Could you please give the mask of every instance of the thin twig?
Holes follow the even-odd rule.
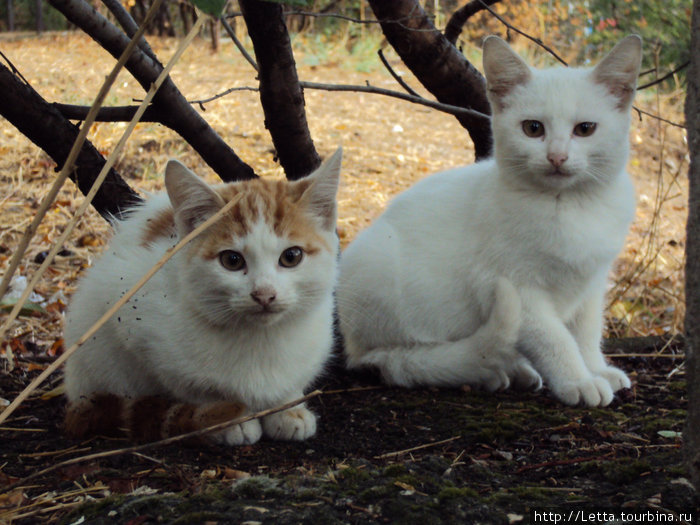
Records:
[[[255,60],[248,52],[240,41],[236,36],[234,31],[225,19],[227,18],[223,16],[219,18],[225,30],[232,40],[238,49],[244,57],[252,66],[256,72],[260,70]]]
[[[660,83],[671,77],[688,66],[689,66],[690,62],[691,61],[687,61],[665,75],[661,77],[640,86],[637,86],[637,91],[642,90]]]
[[[18,305],[22,305],[36,283],[58,252],[80,217],[84,214],[126,142],[139,120],[141,115],[163,82],[168,76],[170,70],[184,52],[203,24],[205,17],[200,16],[173,56],[152,85],[140,107],[115,148],[110,155],[90,190],[60,237],[54,244],[46,258],[28,286],[2,329],[1,334],[7,329],[19,311]],[[1,424],[29,395],[40,384],[64,362],[115,313],[118,307],[122,305],[146,283],[155,273],[168,260],[197,234],[216,220],[237,201],[236,197],[218,212],[179,242],[174,249],[167,252],[142,279],[88,330],[72,347],[67,350],[26,387],[0,415]]]
[[[157,12],[162,0],[156,0],[151,6],[142,25],[127,46],[114,67],[105,80],[84,122],[61,170],[48,193],[42,201],[32,222],[25,232],[18,245],[0,284],[0,299],[6,293],[12,278],[20,263],[32,238],[69,175],[73,171],[75,162],[82,148],[88,133],[103,102],[122,68],[130,57],[144,31],[146,26]],[[0,340],[4,335],[11,323],[16,317],[33,289],[36,280],[32,280],[32,285],[28,286],[9,316],[7,321],[0,330]]]
[[[393,452],[386,453],[378,456],[374,456],[374,459],[385,459],[395,457],[418,450],[419,450],[444,444],[460,439],[461,439],[461,435],[439,441],[425,444],[402,450]]]
[[[600,461],[608,458],[614,453],[611,452],[602,456],[587,457],[573,458],[546,462],[521,466],[516,472],[516,474],[531,470],[556,466],[561,466],[593,461]]]
[[[421,96],[416,92],[396,73],[387,60],[384,55],[382,49],[379,49],[377,53],[381,61],[385,67],[395,80],[411,95],[417,97]]]
[[[656,358],[679,359],[685,359],[685,354],[666,354],[656,353],[652,354],[638,353],[624,353],[622,354],[604,354],[608,357],[627,358],[635,358],[639,357],[644,358]]]
[[[641,109],[634,105],[633,108],[638,114],[640,122],[642,119],[642,114],[668,124],[682,129],[686,129],[687,127],[686,125],[677,123],[666,119],[657,115],[653,114]]]
[[[138,452],[148,449],[167,445],[184,440],[192,439],[245,422],[265,417],[269,415],[289,409],[322,394],[321,390],[316,390],[295,400],[273,408],[264,410],[242,417],[237,418],[201,429],[160,440],[143,444],[117,449],[99,452],[66,460],[29,475],[8,486],[0,488],[0,494],[8,492],[16,486],[23,485],[31,480],[61,468],[79,463],[125,454]]]
[[[553,50],[542,42],[539,38],[533,37],[509,23],[492,9],[482,0],[478,1],[483,5],[484,9],[488,10],[491,14],[509,29],[525,37],[544,49],[565,66],[569,64]]]
[[[426,106],[449,114],[458,115],[467,115],[478,118],[490,120],[490,116],[475,110],[442,103],[396,91],[376,87],[369,85],[364,86],[358,85],[330,84],[326,84],[304,81],[298,82],[302,88],[330,91],[359,92],[378,94],[401,99],[410,102]],[[222,97],[234,91],[248,90],[251,91],[258,91],[257,87],[239,87],[230,89],[206,99],[202,100],[189,101],[194,104],[199,104],[212,101]]]

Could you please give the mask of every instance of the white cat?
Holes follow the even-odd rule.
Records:
[[[337,272],[336,199],[341,159],[340,149],[309,177],[293,182],[260,179],[210,187],[175,160],[168,163],[165,176],[167,193],[154,196],[122,222],[101,259],[87,272],[71,302],[65,325],[66,344],[71,345],[126,291],[131,288],[170,247],[235,197],[240,199],[231,210],[170,260],[102,329],[67,361],[65,382],[69,402],[65,424],[69,433],[77,436],[124,427],[134,439],[156,439],[226,421],[241,414],[272,408],[300,397],[325,364],[333,344],[333,291]],[[231,444],[254,443],[263,432],[271,438],[302,440],[315,434],[316,418],[304,405],[225,429],[214,440]]]
[[[455,385],[466,383],[490,388],[507,387],[511,378],[526,386],[540,387],[540,379],[526,363],[531,362],[558,399],[567,404],[608,405],[617,390],[631,385],[624,372],[607,364],[600,350],[604,296],[610,265],[623,245],[635,208],[634,190],[627,172],[629,115],[641,59],[641,39],[629,35],[594,68],[533,70],[501,39],[491,36],[484,41],[483,59],[489,99],[493,109],[495,158],[428,177],[398,197],[343,253],[337,296],[348,367],[377,366],[388,382],[406,386],[417,384]],[[516,303],[520,296],[522,323],[503,315],[509,301]]]

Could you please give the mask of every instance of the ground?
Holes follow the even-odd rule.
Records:
[[[570,408],[557,403],[546,391],[486,393],[464,389],[400,389],[383,387],[372,376],[348,374],[335,367],[316,385],[322,392],[308,403],[319,416],[318,435],[302,443],[262,442],[253,446],[229,448],[198,444],[159,446],[57,466],[64,461],[129,446],[125,441],[100,439],[77,442],[64,437],[61,426],[64,401],[60,394],[61,372],[54,374],[0,428],[0,522],[127,523],[238,523],[242,522],[399,523],[528,523],[533,508],[563,513],[582,505],[589,510],[692,513],[698,502],[685,480],[680,446],[687,401],[681,343],[661,344],[657,339],[607,345],[614,363],[629,372],[634,384],[605,409]],[[342,143],[345,153],[338,233],[344,246],[381,211],[389,198],[431,172],[472,161],[471,145],[453,117],[399,101],[368,95],[305,91],[311,133],[322,156]],[[682,129],[645,116],[640,122],[635,115],[630,136],[633,149],[629,166],[639,195],[638,214],[629,239],[615,267],[606,318],[607,336],[667,336],[681,331],[683,315],[682,274],[687,188],[684,178],[687,159]],[[0,356],[0,403],[11,400],[61,352],[61,316],[80,273],[107,243],[108,227],[96,213],[83,217],[63,252],[36,288],[44,305],[25,310],[3,338]],[[43,37],[0,40],[2,51],[47,100],[88,104],[113,61],[83,36],[52,33]],[[52,162],[5,121],[0,120],[0,263],[4,272],[20,236],[55,176]],[[206,104],[205,118],[261,176],[280,176],[255,93],[239,92]],[[329,44],[297,37],[294,48],[303,80],[398,87],[373,56],[380,39],[369,54],[346,40]],[[162,189],[162,168],[173,155],[213,181],[214,176],[178,137],[156,125],[140,124],[116,168],[141,192]],[[255,86],[254,73],[229,44],[213,56],[202,41],[196,42],[172,74],[189,99],[200,99],[234,86]],[[76,190],[66,185],[25,256],[18,274],[30,277],[82,199]],[[639,108],[679,121],[682,92],[638,95]],[[106,154],[114,147],[124,124],[96,124],[89,138]],[[126,104],[143,94],[125,74],[107,103]],[[174,40],[153,40],[155,52],[166,58],[174,50]],[[415,88],[417,84],[390,53],[391,62]]]
[[[315,385],[323,392],[308,403],[319,416],[318,434],[305,442],[274,442],[266,439],[252,446],[228,447],[196,443],[149,447],[63,466],[41,475],[40,471],[68,459],[130,446],[124,440],[92,439],[80,442],[67,440],[61,432],[62,397],[32,398],[3,428],[0,482],[10,492],[0,495],[0,504],[20,506],[21,510],[0,509],[0,522],[14,515],[14,523],[35,523],[39,517],[48,522],[81,523],[297,523],[530,523],[534,510],[565,513],[582,509],[592,512],[673,513],[678,519],[694,513],[699,501],[685,478],[680,445],[686,406],[684,372],[678,365],[679,345],[673,342],[662,357],[652,357],[660,348],[637,344],[642,356],[614,358],[613,362],[630,373],[635,386],[618,394],[611,407],[591,409],[564,407],[544,391],[531,393],[509,391],[492,394],[466,389],[403,389],[381,386],[373,377],[332,370]],[[0,393],[13,397],[27,384],[25,374],[0,375]],[[620,354],[625,350],[609,341],[608,353]]]

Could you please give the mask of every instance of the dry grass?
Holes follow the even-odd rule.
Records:
[[[471,145],[466,134],[453,117],[401,101],[368,94],[334,93],[306,90],[306,104],[312,135],[321,154],[328,155],[341,143],[345,151],[343,181],[339,197],[339,233],[344,246],[382,210],[390,198],[429,173],[473,161]],[[639,194],[637,218],[625,247],[615,267],[616,286],[611,290],[608,329],[613,336],[678,332],[682,329],[684,229],[687,207],[687,150],[682,129],[645,117],[642,121],[634,120],[630,136],[633,148],[630,166]],[[114,60],[82,34],[54,34],[41,37],[2,42],[2,49],[34,87],[48,100],[89,105]],[[53,162],[4,120],[0,122],[0,268],[4,269],[37,204],[55,177]],[[26,340],[50,349],[59,338],[63,293],[68,297],[80,272],[103,247],[109,236],[109,227],[93,211],[81,220],[64,256],[58,258],[36,291],[46,298],[55,297],[46,315],[20,317],[2,348],[21,353]],[[257,93],[237,92],[207,104],[204,116],[231,146],[263,176],[282,176],[273,158],[271,142],[264,126]],[[168,158],[175,156],[213,182],[217,177],[177,135],[156,124],[139,124],[116,167],[139,192],[162,190],[162,171]],[[188,99],[202,99],[233,86],[256,86],[255,73],[227,41],[217,55],[210,54],[207,42],[196,41],[173,71],[174,79]],[[348,53],[345,42],[320,46],[298,37],[295,42],[300,78],[312,81],[362,84],[366,81],[381,87],[398,88],[369,52]],[[29,275],[39,266],[33,260],[49,247],[82,200],[80,193],[68,182],[31,245],[19,273]],[[668,95],[640,94],[636,105],[671,120],[681,121],[681,91]],[[126,124],[95,124],[88,138],[104,153],[111,151]],[[125,72],[108,98],[107,104],[128,104],[144,95],[137,83]],[[176,40],[151,39],[155,51],[164,60],[175,51]],[[419,85],[395,58],[391,61],[416,89]]]

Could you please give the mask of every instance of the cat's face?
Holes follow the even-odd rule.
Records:
[[[339,153],[308,178],[297,182],[258,180],[236,183],[216,188],[216,193],[191,175],[180,176],[176,184],[175,166],[166,171],[166,184],[171,173],[169,191],[181,237],[231,199],[239,199],[232,209],[217,223],[193,241],[182,261],[183,277],[182,286],[186,286],[194,308],[213,325],[224,327],[240,323],[268,326],[293,315],[313,309],[334,285],[338,244],[335,232],[335,193],[337,188],[340,159]]]
[[[502,40],[491,37],[484,44],[484,64],[493,111],[492,126],[494,134],[495,154],[501,174],[514,184],[558,192],[567,188],[604,184],[624,170],[628,152],[629,109],[633,96],[641,54],[640,40],[636,37],[625,38],[595,69],[567,69],[531,70]]]

